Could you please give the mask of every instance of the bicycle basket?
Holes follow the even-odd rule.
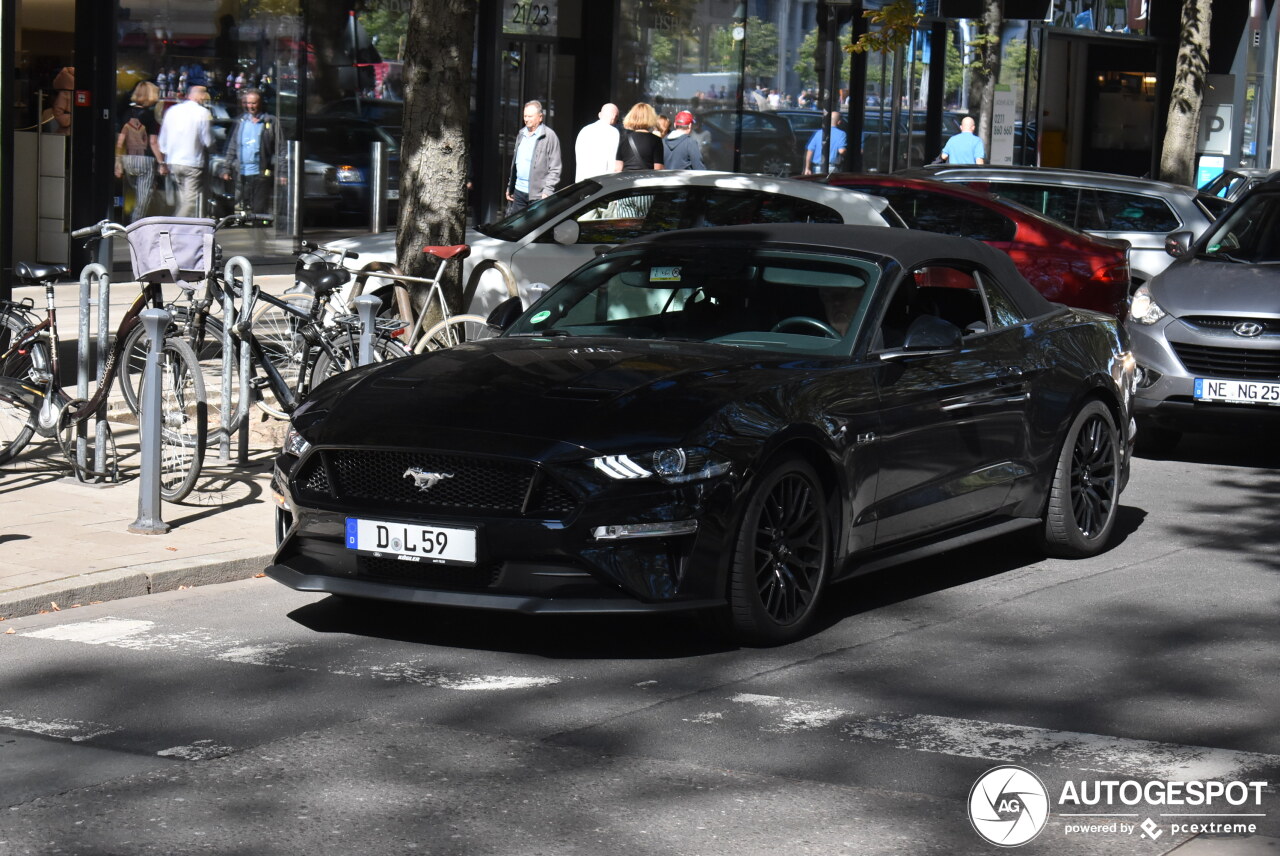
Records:
[[[215,220],[203,218],[147,217],[126,227],[134,277],[140,282],[159,283],[176,283],[188,290],[194,290],[198,282],[206,277],[214,258],[214,234]]]

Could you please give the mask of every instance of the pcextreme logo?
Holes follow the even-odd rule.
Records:
[[[1004,847],[1016,847],[1031,841],[1043,830],[1049,815],[1048,793],[1042,781],[1033,773],[1021,767],[1008,765],[994,768],[981,775],[971,790],[968,803],[969,818],[976,832],[989,843]]]

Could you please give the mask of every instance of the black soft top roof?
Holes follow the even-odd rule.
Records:
[[[909,270],[944,261],[951,261],[986,270],[1004,287],[1026,317],[1035,317],[1049,311],[1053,306],[1023,278],[1006,254],[976,240],[909,229],[833,224],[759,224],[682,230],[652,235],[624,245],[631,247],[644,245],[705,247],[709,252],[732,252],[735,247],[752,248],[765,245],[794,247],[798,249],[854,252],[883,257]]]

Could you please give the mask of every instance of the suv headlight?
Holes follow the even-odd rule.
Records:
[[[335,177],[339,183],[358,183],[364,180],[362,172],[359,168],[349,165],[341,165],[336,168]]]
[[[669,484],[674,484],[714,477],[729,472],[729,463],[714,459],[708,450],[700,448],[665,448],[658,450],[627,454],[607,455],[589,459],[589,463],[594,469],[615,480],[636,480],[656,477]]]
[[[1132,321],[1145,325],[1153,325],[1168,314],[1154,301],[1147,286],[1143,285],[1138,288],[1131,301],[1129,314]]]

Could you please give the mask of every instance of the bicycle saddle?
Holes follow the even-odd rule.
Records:
[[[350,272],[344,268],[323,267],[314,269],[304,269],[297,272],[297,278],[310,286],[317,295],[327,295],[340,287],[350,280]]]
[[[37,284],[41,284],[59,279],[69,274],[69,268],[65,265],[37,264],[24,262],[20,262],[15,266],[14,274],[19,279]]]
[[[464,244],[463,245],[441,246],[424,246],[423,252],[434,256],[443,260],[450,260],[456,258],[465,258],[469,255],[470,249],[468,245]]]

